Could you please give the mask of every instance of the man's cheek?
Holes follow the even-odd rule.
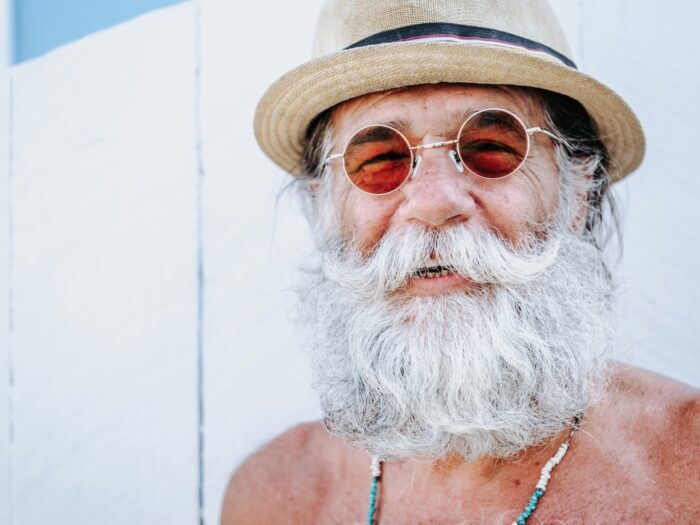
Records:
[[[363,253],[368,254],[373,250],[387,232],[396,226],[392,224],[392,213],[389,209],[373,209],[374,215],[369,215],[368,212],[361,212],[354,214],[353,229],[353,238],[362,249]]]

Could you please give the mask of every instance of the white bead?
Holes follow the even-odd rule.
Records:
[[[379,457],[373,456],[375,457],[372,457],[371,469],[371,473],[372,477],[379,477],[381,474],[381,461],[377,458]]]

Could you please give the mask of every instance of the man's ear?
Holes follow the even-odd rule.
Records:
[[[306,192],[309,196],[311,204],[315,209],[318,205],[320,196],[321,186],[320,179],[314,179],[305,183],[307,188]]]
[[[588,195],[588,191],[585,189],[581,189],[576,196],[576,213],[572,220],[571,228],[574,233],[579,234],[583,233],[586,225],[589,210]],[[585,176],[586,182],[585,188],[590,187],[590,183],[593,178],[593,174],[590,173]]]

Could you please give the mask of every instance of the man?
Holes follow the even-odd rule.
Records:
[[[599,82],[577,71],[555,18],[544,2],[335,0],[326,4],[319,20],[314,59],[281,78],[263,97],[256,116],[256,136],[265,153],[296,177],[320,251],[317,265],[306,270],[301,292],[301,324],[306,329],[325,421],[293,428],[252,456],[232,478],[221,517],[224,525],[288,523],[694,523],[700,516],[700,397],[697,390],[656,375],[607,361],[614,335],[614,288],[601,251],[606,233],[610,185],[634,170],[642,160],[645,141],[638,121],[624,101]]]

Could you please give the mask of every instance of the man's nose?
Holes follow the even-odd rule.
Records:
[[[470,189],[474,182],[472,176],[466,171],[460,172],[451,158],[449,148],[443,147],[416,152],[420,159],[418,169],[413,179],[409,181],[402,189],[405,196],[402,213],[404,220],[408,221],[419,222],[431,227],[438,227],[448,223],[454,223],[468,220],[475,212],[476,204],[470,193]]]

